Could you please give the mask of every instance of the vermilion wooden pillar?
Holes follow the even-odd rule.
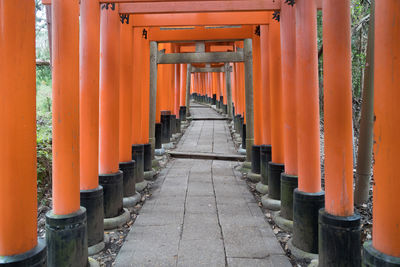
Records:
[[[247,176],[253,181],[258,183],[261,179],[260,170],[260,152],[262,141],[262,132],[263,128],[261,124],[261,105],[263,104],[261,101],[261,63],[260,56],[261,58],[260,43],[260,36],[256,34],[256,27],[253,27],[254,33],[252,38],[253,50],[253,90],[254,98],[253,102],[254,114],[254,144],[251,149],[252,149],[251,173]]]
[[[117,4],[102,4],[101,8],[100,37],[100,114],[99,156],[99,179],[104,191],[104,214],[105,218],[111,218],[119,216],[122,212],[123,198],[123,175],[119,168],[119,107],[120,73],[120,39],[120,30],[121,24]]]
[[[375,1],[375,72],[374,88],[375,92],[374,99],[375,118],[374,133],[374,153],[375,157],[373,197],[373,231],[372,242],[364,243],[363,260],[364,266],[400,266],[400,215],[398,211],[399,201],[398,195],[400,184],[398,177],[398,151],[400,144],[398,137],[400,133],[400,128],[398,124],[400,118],[398,110],[398,100],[400,96],[400,49],[399,45],[400,39],[400,2],[395,0]]]
[[[87,245],[86,212],[85,208],[80,208],[80,167],[79,128],[79,0],[70,1],[54,0],[52,4],[52,53],[53,67],[52,79],[52,96],[53,100],[52,107],[53,119],[52,123],[53,139],[53,170],[52,174],[53,192],[53,209],[46,214],[46,240],[48,248],[48,266],[56,266],[61,264],[64,245],[73,246],[77,249],[70,254],[67,260],[62,264],[80,266],[87,266]],[[63,232],[64,228],[70,229],[70,234],[66,237]]]
[[[99,172],[98,164],[99,150],[99,71],[100,49],[100,7],[99,3],[89,0],[82,0],[80,6],[80,55],[79,59],[80,73],[80,92],[79,97],[80,111],[79,115],[80,121],[80,202],[82,206],[86,208],[88,220],[88,246],[91,247],[97,245],[89,250],[94,253],[99,251],[105,247],[103,241],[104,237],[103,216],[103,189],[99,184],[98,178]]]
[[[284,220],[289,220],[289,224],[292,224],[293,216],[293,191],[298,187],[297,154],[297,132],[296,109],[297,105],[296,92],[296,20],[294,7],[287,4],[283,4],[281,10],[281,17],[280,21],[281,27],[281,52],[282,56],[281,60],[282,72],[282,94],[283,126],[284,155],[285,171],[281,175],[281,210],[280,215]]]
[[[296,25],[296,81],[297,113],[297,138],[298,160],[298,189],[295,190],[294,197],[293,218],[294,224],[293,241],[293,245],[299,249],[309,253],[318,253],[318,213],[319,209],[324,207],[324,194],[321,190],[320,156],[319,101],[318,74],[317,32],[316,9],[315,1],[302,0],[298,0],[295,5]]]
[[[261,94],[261,127],[263,128],[261,134],[262,134],[261,139],[262,144],[260,150],[260,167],[261,181],[257,184],[256,189],[258,192],[264,195],[268,192],[268,164],[271,160],[271,125],[270,114],[271,110],[270,105],[270,88],[269,49],[269,25],[260,25],[260,58],[261,78],[260,82]]]
[[[2,214],[0,222],[0,265],[15,264],[21,266],[25,265],[45,263],[46,257],[45,243],[37,240],[37,197],[36,142],[36,95],[35,88],[36,84],[35,67],[35,1],[14,0],[16,1],[1,1],[0,6],[0,79],[2,87],[0,91],[0,103],[1,107],[0,118],[2,129],[0,133],[0,146],[1,150],[0,157],[0,209]],[[16,14],[23,17],[23,20],[15,19]],[[25,254],[34,248],[34,253]]]
[[[280,210],[280,202],[281,196],[280,192],[281,182],[281,175],[284,171],[284,154],[283,131],[282,84],[281,54],[280,31],[280,23],[272,18],[269,27],[269,51],[270,63],[269,67],[270,73],[270,105],[271,109],[270,113],[271,117],[271,135],[272,155],[272,159],[268,166],[268,196],[263,197],[263,205],[273,210]]]
[[[352,88],[351,77],[352,73],[351,60],[351,25],[350,0],[339,1],[325,0],[323,9],[324,79],[324,126],[325,148],[325,190],[326,194],[325,205],[325,210],[320,210],[319,221],[319,262],[325,266],[361,266],[361,253],[359,247],[361,241],[360,232],[360,216],[354,214],[353,201],[353,161],[352,108]]]
[[[134,134],[139,134],[139,140],[141,137],[141,125],[142,106],[141,95],[134,96],[133,92],[134,82],[134,76],[133,74],[136,55],[134,53],[134,39],[137,35],[135,35],[130,22],[131,18],[129,15],[121,18],[120,35],[120,56],[119,111],[119,168],[123,173],[123,207],[134,207],[140,199],[140,195],[136,191],[136,181],[135,172],[137,168],[137,162],[133,161],[132,154],[132,141]],[[132,118],[140,117],[138,121]]]
[[[186,119],[186,93],[187,73],[187,64],[180,64],[180,101],[179,106],[180,120],[181,118],[184,122]]]

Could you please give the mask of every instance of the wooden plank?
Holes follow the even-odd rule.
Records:
[[[133,14],[146,14],[169,13],[190,13],[213,12],[224,12],[247,11],[269,11],[280,10],[282,0],[253,0],[239,1],[221,0],[217,1],[182,1],[160,2],[140,2],[120,4],[120,13]]]
[[[244,62],[244,57],[243,52],[208,52],[204,53],[181,53],[159,54],[157,58],[158,64],[173,64],[194,63],[219,63],[240,62]]]
[[[150,41],[165,42],[191,41],[191,42],[212,40],[210,41],[219,40],[240,40],[248,38],[252,38],[253,34],[253,30],[252,26],[244,25],[231,28],[218,28],[198,27],[194,27],[189,29],[185,28],[168,28],[150,27],[148,30],[148,37]]]

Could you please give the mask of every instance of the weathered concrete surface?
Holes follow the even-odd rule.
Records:
[[[253,196],[249,191],[245,182],[234,169],[237,163],[229,161],[222,161],[187,159],[173,159],[168,164],[166,168],[161,171],[159,177],[153,185],[153,195],[144,205],[134,225],[116,259],[115,266],[125,267],[130,266],[292,266],[275,237],[271,228],[265,219]],[[233,144],[229,147],[231,140],[229,134],[225,131],[226,123],[222,121],[216,124],[198,125],[194,121],[178,145],[177,150],[193,150],[202,148],[206,152],[212,152],[216,151],[234,153]],[[205,143],[218,138],[222,138],[220,141]]]

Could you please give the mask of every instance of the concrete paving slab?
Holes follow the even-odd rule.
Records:
[[[116,259],[115,266],[258,266],[291,266],[281,247],[252,194],[249,191],[246,183],[235,169],[238,163],[231,161],[188,159],[171,159],[152,185],[152,195],[143,206],[127,238]],[[177,145],[176,151],[199,152],[229,154],[236,153],[226,121],[202,121],[198,120],[191,123]],[[193,109],[192,116],[222,116],[209,108],[201,108]]]

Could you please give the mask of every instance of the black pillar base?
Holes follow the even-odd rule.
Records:
[[[271,199],[280,200],[281,198],[281,175],[284,171],[284,165],[282,164],[270,162],[268,164],[268,197]]]
[[[180,106],[179,115],[181,116],[179,116],[181,120],[182,121],[186,121],[186,106]]]
[[[181,133],[181,120],[182,119],[178,118],[176,120],[176,133]]]
[[[260,174],[260,152],[261,146],[257,145],[253,145],[252,148],[251,168],[251,172],[256,174]]]
[[[242,124],[242,148],[245,149],[246,149],[246,124]]]
[[[318,254],[318,213],[320,209],[324,207],[325,202],[324,201],[325,194],[323,191],[316,193],[308,193],[300,191],[295,188],[293,198],[293,245],[298,248],[304,251],[309,253]]]
[[[161,149],[162,147],[162,139],[161,135],[162,131],[162,124],[160,123],[156,123],[155,126],[155,149]]]
[[[66,215],[55,215],[51,209],[46,215],[46,226],[47,260],[47,266],[71,266],[84,267],[88,266],[88,252],[87,225],[86,209],[82,207],[76,212]]]
[[[119,169],[122,171],[123,175],[123,197],[130,197],[136,194],[136,190],[135,185],[136,184],[134,174],[136,167],[136,163],[135,161],[132,161],[128,162],[120,162],[119,165]]]
[[[134,179],[136,183],[140,183],[144,181],[144,146],[143,144],[140,144],[136,145],[132,145],[132,159],[136,162],[136,166],[134,174]]]
[[[176,119],[177,121],[176,115],[171,115],[171,124],[170,122],[171,130],[170,132],[172,137],[172,134],[176,134],[177,133],[176,126]]]
[[[223,104],[223,111],[226,115],[228,113],[228,109],[227,104]]]
[[[356,214],[347,217],[335,216],[328,213],[323,208],[319,212],[319,265],[329,267],[347,267],[356,267],[361,266],[361,252],[359,247],[361,243],[360,216]],[[373,265],[377,267],[382,265]]]
[[[152,169],[152,165],[151,148],[151,144],[144,144],[144,171],[151,171]]]
[[[234,117],[235,115],[235,107],[233,103],[232,104],[232,113]]]
[[[103,192],[104,218],[112,218],[117,216],[122,213],[123,205],[123,174],[121,170],[116,173],[110,174],[99,174],[99,183],[103,188]]]
[[[379,251],[374,248],[371,241],[366,241],[363,246],[362,261],[362,266],[365,267],[373,267],[377,266],[382,267],[399,267],[400,265],[400,257],[394,257],[383,253]]]
[[[44,239],[38,239],[38,244],[32,249],[24,253],[11,256],[0,256],[0,266],[9,267],[20,267],[18,266],[25,267],[46,267],[47,257],[46,245]]]
[[[212,105],[216,105],[216,94],[213,94],[212,101]]]
[[[88,247],[94,246],[94,245],[98,244],[104,240],[104,223],[103,225],[104,218],[103,195],[103,187],[99,185],[96,189],[88,190],[80,190],[80,205],[86,209],[87,219],[87,227],[88,243]]]
[[[268,164],[272,159],[272,149],[271,145],[262,145],[260,148],[260,169],[261,179],[261,183],[265,185],[268,185]]]
[[[161,111],[161,142],[162,144],[171,142],[170,141],[171,133],[171,118],[170,111]]]
[[[298,176],[295,176],[284,173],[281,173],[281,210],[280,215],[284,218],[288,220],[293,220],[293,194],[294,190],[298,187]]]

